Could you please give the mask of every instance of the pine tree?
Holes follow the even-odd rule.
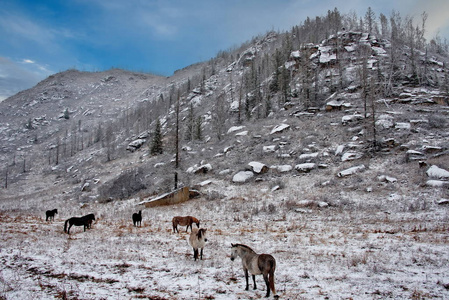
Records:
[[[195,123],[196,128],[195,133],[195,139],[197,140],[201,140],[203,139],[202,130],[202,119],[200,115],[198,118],[197,116],[196,125]]]
[[[157,119],[156,124],[155,130],[154,132],[153,139],[150,151],[151,155],[155,155],[162,154],[163,152],[162,136],[161,131],[161,125],[159,119]]]

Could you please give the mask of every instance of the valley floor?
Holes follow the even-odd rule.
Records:
[[[363,204],[320,208],[312,206],[298,209],[290,198],[267,197],[259,201],[248,191],[240,196],[211,200],[195,199],[175,207],[143,208],[143,227],[132,227],[131,214],[139,209],[137,199],[103,204],[95,203],[79,209],[78,215],[94,211],[97,219],[90,230],[83,232],[82,227],[72,227],[70,236],[62,231],[64,220],[76,214],[72,208],[64,210],[64,203],[58,203],[60,213],[53,222],[45,222],[45,213],[2,207],[0,212],[1,244],[0,299],[259,299],[264,298],[266,290],[262,277],[257,277],[257,290],[244,291],[245,282],[240,260],[230,262],[230,243],[245,243],[259,253],[271,253],[277,259],[276,288],[281,299],[449,299],[449,235],[448,208],[431,202],[418,209],[387,210]],[[201,227],[208,228],[208,242],[204,250],[204,261],[195,261],[184,230],[174,235],[171,226],[171,218],[175,215],[195,215],[201,219]]]

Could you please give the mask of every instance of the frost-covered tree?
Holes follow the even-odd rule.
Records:
[[[163,146],[161,128],[161,124],[159,119],[156,120],[155,130],[154,130],[152,142],[150,150],[151,155],[155,155],[162,154],[163,152]]]

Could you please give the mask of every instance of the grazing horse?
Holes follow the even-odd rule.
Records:
[[[207,229],[202,228],[200,229],[195,228],[192,231],[189,238],[189,244],[193,247],[194,253],[194,260],[196,261],[198,258],[198,249],[201,249],[200,254],[200,258],[202,261],[203,257],[203,249],[205,245],[205,242],[207,242],[206,233]]]
[[[137,213],[135,213],[132,215],[133,225],[136,227],[138,223],[140,227],[141,225],[142,218],[141,210]]]
[[[258,254],[248,246],[241,244],[231,244],[231,260],[233,261],[238,256],[242,259],[242,263],[246,281],[246,286],[245,290],[249,290],[248,275],[249,272],[253,277],[254,289],[256,289],[256,284],[255,275],[260,275],[262,274],[267,287],[266,297],[270,297],[270,289],[277,299],[275,288],[274,278],[274,274],[276,266],[276,262],[274,257],[269,254]]]
[[[58,213],[57,209],[52,209],[54,210],[47,210],[46,213],[46,221],[50,220],[54,220],[55,213],[56,214]]]
[[[84,226],[84,233],[86,230],[86,228],[91,228],[92,221],[96,219],[95,218],[94,214],[90,214],[82,217],[73,217],[66,220],[64,226],[64,232],[68,233],[69,234],[70,229],[73,225],[78,226]],[[67,224],[69,224],[69,226],[67,229]]]
[[[200,223],[200,222],[197,218],[190,216],[180,217],[182,216],[175,216],[172,220],[173,229],[174,233],[177,232],[179,233],[177,226],[179,225],[183,226],[187,226],[186,228],[186,232],[188,232],[188,231],[189,226],[192,232],[192,224],[195,223],[199,229]]]

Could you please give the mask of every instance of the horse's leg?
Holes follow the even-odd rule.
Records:
[[[253,289],[256,290],[257,288],[256,284],[256,280],[255,275],[252,275],[253,283]]]
[[[267,292],[266,297],[269,297],[270,295],[270,286],[269,282],[268,273],[264,273],[263,276],[264,280],[266,284]]]
[[[203,248],[201,248],[200,257],[202,261],[203,258]]]
[[[246,282],[246,286],[245,290],[249,290],[249,281],[248,270],[246,269],[244,269],[245,276]]]
[[[70,234],[69,232],[71,227],[72,227],[73,224],[69,223],[69,227],[68,228],[67,233]]]
[[[196,262],[198,255],[198,249],[195,249],[194,247],[194,259]]]

